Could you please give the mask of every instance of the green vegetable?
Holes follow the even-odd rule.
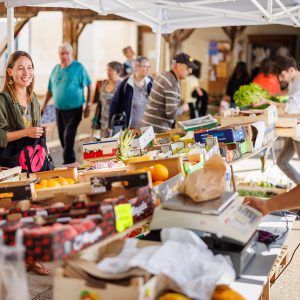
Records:
[[[287,102],[288,98],[288,96],[271,96],[270,95],[269,100],[276,102],[283,103]]]
[[[239,90],[235,92],[234,96],[233,97],[234,100],[236,105],[240,107],[250,106],[252,103],[256,103],[260,101],[263,98],[269,98],[269,95],[267,91],[263,89],[260,85],[253,83],[252,83],[248,85],[244,85],[240,86]]]
[[[239,196],[244,197],[248,196],[255,197],[265,198],[269,198],[275,194],[271,192],[254,191],[250,191],[240,190],[238,192]]]

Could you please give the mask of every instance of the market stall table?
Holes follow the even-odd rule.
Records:
[[[246,159],[247,159],[251,158],[260,153],[264,151],[265,151],[264,155],[264,160],[266,161],[268,154],[270,150],[272,151],[272,155],[273,163],[276,164],[276,160],[274,148],[274,145],[273,145],[277,138],[276,137],[273,141],[262,147],[258,149],[253,152],[244,154],[242,157],[227,164],[231,165],[230,166],[232,176],[231,176],[233,188],[235,192],[236,190],[236,185],[234,177],[234,171],[233,166]]]
[[[293,215],[288,215],[285,217],[278,215],[272,215],[272,214],[263,218],[258,228],[259,229],[266,230],[279,235],[279,239],[269,246],[260,243],[255,256],[246,269],[242,273],[242,275],[231,284],[230,287],[237,291],[245,297],[245,299],[250,300],[260,299],[263,293],[265,287],[268,283],[268,279],[273,266],[277,258],[280,254],[289,233],[292,227],[296,217]],[[268,300],[268,292],[267,295],[265,294],[263,299]],[[268,291],[268,286],[266,288]]]

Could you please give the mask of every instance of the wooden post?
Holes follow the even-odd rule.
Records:
[[[25,18],[20,20],[15,24],[14,29],[14,38],[16,38],[16,37],[21,30],[27,23],[30,19],[31,18]],[[7,48],[7,40],[4,40],[0,46],[0,57],[1,57]]]

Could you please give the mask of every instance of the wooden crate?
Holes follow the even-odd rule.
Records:
[[[60,169],[56,169],[49,171],[40,172],[34,173],[30,173],[29,176],[29,180],[42,179],[49,179],[57,177],[72,178],[77,182],[78,180],[78,172],[77,168],[58,168]],[[28,180],[27,175],[27,173],[21,173],[20,175],[20,179],[23,180]]]
[[[270,290],[271,284],[275,282],[276,279],[285,267],[286,267],[287,263],[288,248],[285,244],[285,246],[283,246],[280,253],[275,261],[270,273],[268,277],[267,283],[265,284],[262,295],[260,299],[261,300],[269,300],[270,298]]]
[[[238,125],[257,122],[258,121],[263,121],[268,125],[274,124],[278,117],[278,113],[277,109],[275,105],[270,105],[270,106],[263,110],[254,109],[252,110],[248,110],[249,114],[245,115],[247,111],[243,111],[243,115],[228,117],[224,117],[219,115],[214,117],[217,119],[221,126]],[[253,117],[252,114],[257,114]]]
[[[50,200],[50,203],[57,202],[59,202],[68,203],[81,194],[84,194],[91,193],[91,185],[88,183],[77,183],[75,184],[67,185],[63,186],[50,188],[40,189],[38,190],[34,189],[32,193],[33,198],[33,202],[34,201],[38,202],[41,201],[45,202],[46,200]]]
[[[21,174],[22,170],[22,169],[19,165],[18,167],[10,168],[11,169],[4,168],[0,168],[0,182],[10,182],[19,181],[19,175]]]
[[[150,167],[156,164],[161,164],[165,166],[168,169],[169,173],[169,178],[175,176],[180,173],[184,174],[184,171],[181,157],[171,157],[173,158],[160,159],[148,161],[140,162],[129,163],[128,166],[128,170],[131,171],[137,170],[141,169],[145,167]]]
[[[50,188],[41,189],[37,189],[33,188],[32,197],[33,195],[33,201],[44,201],[48,200],[52,203],[55,199],[55,202],[59,202],[68,203],[72,199],[77,196],[81,194],[90,193],[91,191],[90,183],[76,183],[74,184],[68,185]],[[27,179],[27,174],[23,173],[21,174],[21,178],[26,180],[45,179],[58,178],[56,177],[73,178],[77,182],[78,182],[78,172],[77,168],[60,168],[49,171],[33,173],[29,174],[31,178]]]
[[[126,165],[125,167],[116,168],[106,169],[93,170],[85,171],[79,171],[78,174],[78,182],[81,183],[89,183],[91,177],[99,176],[103,177],[113,175],[126,173],[127,169]]]
[[[31,199],[32,199],[34,192],[34,184],[27,181],[17,181],[15,182],[0,182],[0,193],[13,193],[13,197],[11,198],[0,198],[0,207],[9,208],[18,206],[18,203],[24,200],[27,201]]]
[[[278,137],[296,137],[297,133],[297,122],[298,122],[297,118],[293,118],[289,117],[290,118],[285,117],[281,117],[275,122],[276,129],[275,129],[277,138]]]
[[[286,188],[281,188],[271,187],[253,186],[245,184],[238,184],[237,186],[237,190],[253,191],[266,192],[271,192],[275,194],[280,194],[285,193],[290,189]]]

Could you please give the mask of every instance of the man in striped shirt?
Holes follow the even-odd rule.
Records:
[[[177,116],[188,110],[188,107],[186,103],[181,105],[180,97],[181,93],[180,88],[180,81],[186,78],[192,69],[197,68],[190,56],[184,53],[180,53],[175,56],[171,71],[159,74],[155,80],[148,99],[148,103],[145,110],[142,122],[142,126],[153,126],[155,132],[160,133],[173,128]]]

